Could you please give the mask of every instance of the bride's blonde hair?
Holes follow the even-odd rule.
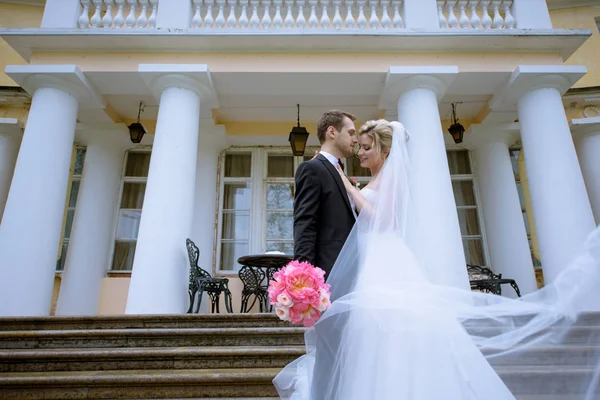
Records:
[[[370,120],[363,124],[359,130],[358,137],[362,135],[367,135],[373,139],[373,146],[375,147],[377,155],[383,155],[384,159],[389,155],[392,146],[393,128],[390,122],[384,119],[377,120]]]

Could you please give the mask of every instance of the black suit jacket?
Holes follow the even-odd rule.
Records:
[[[325,271],[327,276],[331,270],[355,222],[355,219],[347,193],[341,178],[333,165],[329,162],[325,156],[319,154],[317,158],[304,162],[298,167],[295,178],[296,189],[294,203],[294,260],[307,261]]]

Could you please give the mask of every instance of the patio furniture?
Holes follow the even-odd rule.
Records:
[[[293,258],[292,256],[283,254],[268,254],[250,255],[238,258],[238,263],[243,265],[239,272],[239,276],[243,283],[241,312],[248,312],[259,300],[259,308],[260,312],[273,309],[269,305],[267,288],[276,271],[289,263]],[[249,307],[248,302],[253,295],[255,299]]]
[[[492,270],[486,267],[478,266],[467,264],[467,267],[470,284],[472,290],[478,290],[482,292],[491,293],[501,295],[502,291],[501,285],[508,284],[514,289],[518,297],[521,297],[520,291],[515,280],[512,279],[502,278],[502,274],[496,274],[492,272]]]
[[[186,244],[190,265],[189,287],[188,291],[190,300],[190,304],[187,313],[198,313],[201,304],[203,292],[206,292],[211,300],[211,313],[220,312],[219,307],[221,293],[223,294],[226,309],[228,313],[233,313],[231,292],[228,287],[228,278],[214,278],[205,270],[198,266],[199,253],[199,249],[192,240],[188,238]],[[194,305],[196,296],[199,299],[196,307]]]

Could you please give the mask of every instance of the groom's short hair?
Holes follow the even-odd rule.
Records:
[[[333,109],[328,111],[322,115],[317,124],[317,136],[321,144],[325,143],[326,137],[326,133],[329,126],[333,126],[337,131],[341,131],[343,126],[343,122],[345,117],[349,118],[351,121],[355,121],[356,117],[352,114],[338,110]]]

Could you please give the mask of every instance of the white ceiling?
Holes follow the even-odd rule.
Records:
[[[201,116],[205,118],[210,117],[212,113],[220,123],[231,121],[295,121],[297,117],[297,108],[296,104],[300,104],[301,121],[316,121],[325,109],[338,108],[355,114],[359,120],[377,118],[381,112],[377,106],[384,87],[386,73],[302,73],[282,72],[276,73],[216,72],[211,74],[215,90],[218,96],[219,108],[214,110],[202,109]],[[112,108],[123,117],[132,119],[137,117],[139,101],[145,101],[144,118],[152,119],[157,116],[158,104],[137,72],[89,72],[85,74]],[[459,118],[471,118],[480,113],[494,93],[508,81],[511,73],[495,72],[462,72],[457,77],[440,104],[440,115],[442,119],[450,118],[451,102],[462,102],[457,109]],[[396,110],[389,110],[387,117],[394,117]]]

